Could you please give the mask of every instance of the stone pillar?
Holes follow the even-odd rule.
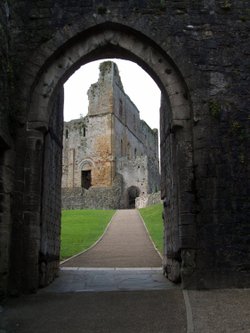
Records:
[[[57,272],[59,263],[60,241],[61,187],[61,169],[62,133],[62,113],[56,116],[52,113],[52,123],[31,122],[27,123],[26,128],[22,127],[18,132],[17,149],[17,155],[18,163],[15,172],[16,179],[13,204],[13,222],[11,242],[11,272],[9,288],[11,294],[16,294],[22,292],[35,292],[39,286],[45,285],[53,280]],[[58,125],[60,135],[58,137],[54,127],[54,123]],[[60,99],[60,111],[62,108],[62,99]],[[55,146],[60,148],[58,150],[54,149]],[[60,121],[56,118],[61,116]]]
[[[172,281],[177,282],[181,281],[185,284],[184,280],[189,278],[189,275],[193,273],[195,266],[193,259],[196,243],[195,214],[195,199],[193,167],[193,155],[191,136],[190,114],[187,110],[187,114],[182,116],[183,119],[175,119],[171,118],[170,105],[167,98],[163,96],[161,106],[161,181],[161,189],[164,206],[164,255],[163,262],[164,270],[168,278]]]
[[[11,207],[13,184],[13,171],[14,155],[14,151],[10,149],[4,150],[2,145],[1,147],[0,158],[0,254],[0,299],[6,293],[7,289],[9,276],[10,256],[10,251],[11,229],[12,224],[11,211]]]
[[[49,123],[49,129],[45,136],[44,144],[43,167],[42,195],[41,214],[41,232],[39,254],[39,285],[42,287],[51,283],[57,274],[60,260],[60,237],[61,215],[61,187],[62,165],[62,147],[63,125],[63,90],[57,97],[52,112]]]
[[[179,218],[178,201],[178,187],[176,161],[176,144],[175,137],[171,130],[170,107],[167,97],[162,96],[161,103],[160,118],[161,116],[160,122],[161,126],[160,131],[161,137],[160,141],[161,155],[161,194],[164,205],[164,211],[163,215],[164,221],[164,243],[163,266],[164,271],[170,280],[176,282],[180,281],[180,263],[181,263],[179,234],[178,225]]]
[[[39,283],[39,268],[38,263],[39,257],[40,241],[41,197],[41,184],[42,174],[43,152],[44,135],[40,130],[34,129],[28,130],[27,145],[24,173],[24,200],[23,223],[23,276],[22,289],[29,291],[33,291],[37,290]]]

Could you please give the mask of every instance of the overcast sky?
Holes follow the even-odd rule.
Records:
[[[119,59],[110,59],[117,64],[125,92],[139,109],[140,113],[140,118],[146,121],[151,128],[159,128],[160,91],[158,87],[148,74],[143,69],[133,62]],[[80,115],[85,116],[88,111],[88,102],[87,91],[92,83],[97,82],[99,74],[99,64],[105,60],[99,60],[87,64],[83,66],[70,77],[68,81],[64,85],[65,94],[64,103],[64,120],[67,121],[80,118]]]

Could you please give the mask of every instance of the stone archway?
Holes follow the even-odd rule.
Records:
[[[26,228],[29,232],[23,256],[27,259],[23,279],[24,288],[31,290],[37,289],[38,285],[45,285],[51,281],[56,274],[59,262],[59,253],[60,197],[59,182],[45,184],[44,178],[50,165],[58,165],[60,154],[54,155],[49,164],[44,164],[44,153],[52,156],[53,150],[45,137],[49,132],[53,142],[52,146],[60,150],[62,117],[61,88],[66,79],[78,68],[89,61],[106,57],[119,57],[137,62],[149,73],[159,86],[162,92],[161,115],[161,141],[162,181],[161,190],[165,205],[165,234],[164,269],[169,278],[174,281],[178,281],[181,275],[184,282],[189,279],[189,274],[193,272],[185,259],[194,255],[195,241],[194,188],[193,159],[191,109],[187,87],[178,69],[170,57],[151,39],[141,33],[123,25],[107,22],[85,31],[79,36],[70,39],[70,43],[64,43],[61,48],[56,49],[53,57],[47,56],[51,49],[45,49],[45,59],[38,72],[34,73],[31,88],[28,92],[31,101],[27,120],[27,158],[24,162],[27,173],[27,183],[31,188],[31,195],[27,196],[25,205],[26,209],[26,219],[30,220]],[[45,203],[46,192],[50,194],[52,206],[47,207]],[[41,232],[48,229],[51,236],[48,243],[48,234],[42,239]],[[180,274],[181,267],[189,266],[187,275],[184,269]],[[53,224],[50,223],[53,215]],[[189,197],[185,198],[188,191]]]
[[[134,186],[130,186],[127,190],[127,194],[128,198],[127,197],[128,203],[128,208],[135,208],[135,202],[136,196],[137,198],[140,194],[140,191],[138,187]]]

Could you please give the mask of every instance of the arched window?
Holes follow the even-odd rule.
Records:
[[[66,129],[65,133],[65,137],[67,140],[69,136],[69,132],[68,129]]]

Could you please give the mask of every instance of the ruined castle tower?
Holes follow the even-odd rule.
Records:
[[[117,65],[109,60],[101,64],[98,82],[91,85],[88,91],[89,105],[88,113],[86,117],[71,121],[64,124],[63,149],[62,203],[64,208],[121,208],[134,207],[135,197],[145,194],[155,192],[159,189],[158,130],[152,130],[140,117],[139,111],[124,91],[120,77]]]

